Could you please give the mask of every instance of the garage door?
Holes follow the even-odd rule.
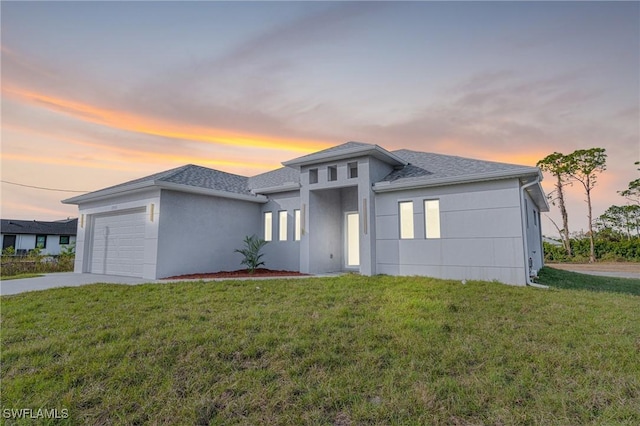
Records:
[[[144,246],[146,209],[142,208],[103,215],[95,216],[93,222],[93,236],[92,240],[90,272],[99,274],[120,275],[125,276],[142,277],[144,260]]]

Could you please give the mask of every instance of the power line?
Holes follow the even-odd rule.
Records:
[[[81,191],[73,190],[59,189],[42,187],[23,184],[8,181],[2,180],[0,181],[3,183],[24,187],[42,190],[53,191],[61,192],[80,193],[85,193],[90,191]]]

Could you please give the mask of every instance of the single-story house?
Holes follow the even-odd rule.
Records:
[[[0,228],[2,240],[2,249],[13,247],[17,255],[23,255],[36,248],[41,248],[41,254],[50,255],[59,255],[62,247],[74,245],[76,238],[76,234],[78,226],[78,219],[69,219],[57,221],[35,221],[7,219],[0,220]]]
[[[194,165],[187,165],[62,201],[79,206],[79,216],[75,271],[134,276],[152,279],[191,273],[239,269],[242,256],[233,250],[242,247],[244,237],[255,234],[270,242],[264,248],[266,267],[315,274],[354,270],[361,274],[420,275],[452,279],[478,279],[525,285],[543,264],[540,213],[549,209],[541,184],[542,174],[538,168],[407,150],[389,151],[377,145],[355,142],[347,143],[284,162],[283,167],[250,178]]]

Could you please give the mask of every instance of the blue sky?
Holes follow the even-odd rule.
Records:
[[[404,148],[530,165],[553,151],[568,153],[578,148],[605,147],[609,155],[608,168],[594,194],[596,216],[610,205],[625,203],[616,193],[638,176],[632,163],[640,159],[640,3],[636,2],[83,2],[2,2],[2,180],[58,189],[93,190],[191,162],[248,176],[278,167],[282,161],[350,140],[375,143],[389,149]],[[55,219],[76,215],[74,208],[58,202],[73,194],[2,185],[2,217],[21,219]],[[569,215],[577,229],[586,227],[586,211],[579,188],[573,187],[570,196]],[[544,232],[555,233],[547,220]],[[544,188],[551,190],[551,179],[547,177]]]

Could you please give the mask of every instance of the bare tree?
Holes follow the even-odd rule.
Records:
[[[595,262],[595,257],[593,227],[592,211],[591,192],[597,183],[597,174],[606,170],[606,153],[604,148],[592,148],[584,150],[577,150],[565,157],[566,163],[566,173],[576,181],[581,183],[585,191],[587,206],[588,204],[588,221],[590,245],[590,254],[589,263]]]
[[[564,195],[564,188],[567,183],[568,171],[566,166],[566,158],[562,153],[554,152],[538,162],[537,166],[543,171],[549,172],[556,178],[555,189],[548,197],[553,204],[557,201],[562,216],[563,228],[559,229],[557,225],[553,222],[560,234],[563,244],[568,256],[572,255],[570,244],[568,220],[568,215],[565,204]]]

